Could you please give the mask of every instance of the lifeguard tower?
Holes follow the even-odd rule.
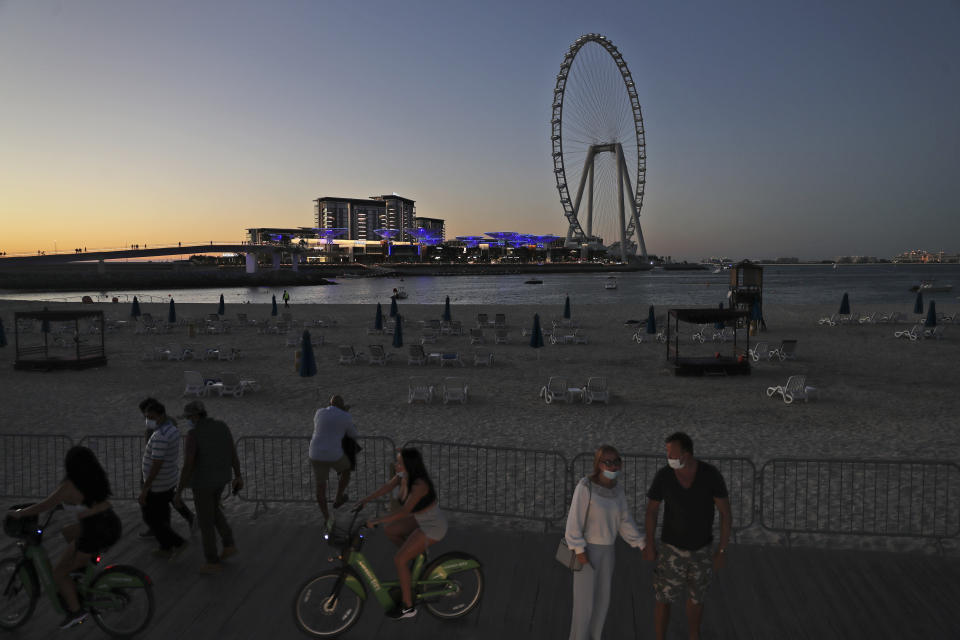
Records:
[[[766,330],[766,325],[763,316],[762,294],[763,286],[763,267],[745,260],[732,266],[730,270],[729,308],[747,312],[747,318],[750,323],[756,322],[757,330]]]

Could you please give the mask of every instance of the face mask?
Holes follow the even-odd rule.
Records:
[[[605,478],[611,480],[615,480],[619,475],[621,471],[615,471],[603,470],[602,472]]]
[[[685,464],[678,458],[671,458],[667,457],[668,465],[673,469],[681,469],[685,467]]]
[[[145,421],[146,428],[151,429],[155,429],[157,428],[157,424],[156,420],[147,418]]]
[[[408,474],[404,471],[398,471],[397,474],[398,477],[402,479],[406,477],[407,475]]]
[[[187,417],[186,422],[190,429],[192,429],[196,427],[196,421]]]

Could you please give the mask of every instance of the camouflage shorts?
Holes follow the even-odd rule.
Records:
[[[681,550],[668,544],[662,544],[658,550],[658,557],[654,571],[653,583],[657,602],[670,603],[676,602],[683,594],[685,589],[693,603],[702,603],[707,592],[712,578],[712,550],[710,544],[696,551]]]

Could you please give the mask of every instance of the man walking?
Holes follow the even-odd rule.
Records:
[[[672,605],[685,591],[688,598],[686,605],[690,640],[699,639],[704,598],[709,588],[713,570],[723,568],[731,530],[731,513],[727,490],[723,477],[716,467],[693,457],[694,448],[692,439],[685,433],[677,432],[665,439],[668,465],[658,471],[648,492],[645,525],[648,543],[643,552],[644,559],[656,562],[654,574],[655,603],[655,633],[658,640],[665,640]],[[660,502],[665,502],[664,520],[658,554],[654,542]],[[716,551],[712,551],[714,507],[720,512],[720,540]]]
[[[142,471],[143,485],[138,498],[142,513],[143,520],[156,537],[160,547],[152,552],[155,556],[173,559],[185,548],[187,542],[170,527],[170,505],[177,483],[180,442],[180,434],[173,422],[165,413],[165,408],[159,401],[153,400],[144,407],[143,412],[146,418],[148,428],[153,427],[154,431],[147,442],[142,460]]]
[[[202,402],[198,400],[189,403],[184,407],[183,416],[192,427],[187,436],[184,464],[174,503],[182,503],[182,494],[185,487],[190,486],[193,492],[196,514],[200,529],[206,563],[199,568],[201,573],[210,574],[219,572],[222,568],[221,561],[237,553],[232,531],[223,513],[221,500],[224,488],[231,479],[231,468],[233,472],[232,490],[236,494],[243,486],[239,462],[233,437],[228,426],[223,422],[209,417]],[[216,533],[219,533],[223,546],[222,553],[218,553]]]
[[[330,400],[328,406],[317,410],[314,419],[314,431],[309,448],[309,455],[316,480],[316,499],[326,523],[330,518],[326,496],[327,481],[331,468],[338,473],[338,484],[333,508],[340,508],[348,499],[345,490],[350,481],[351,462],[343,448],[344,435],[356,439],[359,435],[342,397],[334,394]]]
[[[282,296],[285,308],[289,308],[289,304],[290,296],[287,290],[284,290]]]
[[[157,423],[146,416],[145,410],[150,404],[158,402],[155,398],[149,397],[139,403],[139,408],[144,417],[146,425],[145,436],[147,443],[157,427]],[[191,534],[196,531],[197,525],[194,515],[188,507],[184,504],[177,505],[175,502],[174,507],[187,523]],[[139,534],[139,538],[145,540],[156,536],[149,528]],[[175,425],[177,424],[172,419],[168,418]]]

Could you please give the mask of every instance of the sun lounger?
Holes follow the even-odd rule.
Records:
[[[838,323],[840,318],[839,314],[833,314],[829,316],[822,317],[818,320],[818,324],[823,325],[832,326],[836,326]]]
[[[366,354],[356,352],[351,345],[339,345],[338,348],[339,355],[338,364],[354,364],[359,360],[366,360]]]
[[[694,333],[691,337],[692,341],[698,342],[702,344],[706,342],[707,340],[712,338],[713,329],[708,325],[699,325],[698,331]]]
[[[501,327],[506,328],[506,319],[505,314],[501,313],[495,313],[494,327]]]
[[[492,366],[494,359],[494,355],[492,352],[485,350],[476,350],[474,353],[474,357],[473,362],[474,366]]]
[[[463,378],[455,377],[447,377],[443,379],[442,390],[442,397],[444,404],[459,400],[461,404],[465,404],[468,398],[468,386],[466,382]]]
[[[425,353],[421,344],[411,344],[408,349],[408,365],[414,364],[422,366],[426,364],[427,358]]]
[[[471,328],[469,333],[470,337],[470,344],[482,344],[485,342],[483,334],[482,329],[478,328]]]
[[[430,328],[425,328],[421,331],[420,344],[432,344],[436,343],[438,337],[437,330]]]
[[[416,400],[422,400],[426,403],[432,402],[433,392],[433,388],[425,378],[417,377],[413,377],[409,379],[408,394],[408,403],[412,404]]]
[[[759,362],[760,358],[763,357],[769,359],[770,355],[770,350],[767,342],[762,341],[754,344],[748,351],[749,356],[753,362]]]
[[[578,328],[574,330],[572,338],[574,344],[586,344],[588,343],[586,335],[582,331],[582,330]]]
[[[897,338],[908,338],[912,341],[917,341],[923,337],[923,328],[921,324],[916,324],[909,330],[895,331],[893,335]]]
[[[931,328],[924,329],[923,334],[924,339],[942,339],[944,331],[943,327],[939,325]]]
[[[584,392],[584,403],[589,404],[596,402],[602,402],[608,405],[610,395],[607,386],[607,382],[605,377],[589,377]]]
[[[387,363],[387,360],[393,355],[387,352],[386,352],[383,346],[378,344],[368,345],[369,354],[368,363],[372,365],[378,364],[384,367]]]
[[[495,344],[508,344],[508,335],[507,331],[505,327],[495,329]]]
[[[797,340],[782,340],[780,346],[774,349],[769,351],[768,357],[771,361],[775,357],[781,361],[788,360],[794,360],[796,357],[796,350]]]
[[[260,387],[255,380],[245,380],[240,378],[236,373],[228,372],[222,372],[220,375],[220,382],[212,386],[218,391],[220,396],[229,395],[236,397],[242,397],[244,393],[252,391]]]
[[[185,371],[184,374],[185,387],[183,395],[195,395],[198,397],[203,397],[207,395],[209,390],[201,373],[196,371]]]
[[[769,398],[776,394],[780,394],[785,404],[791,404],[796,400],[802,399],[806,402],[817,394],[817,388],[805,385],[805,376],[799,375],[789,376],[785,386],[768,387],[766,393]]]
[[[486,327],[489,323],[488,319],[488,315],[485,313],[477,313],[477,327],[482,328]]]
[[[570,394],[567,385],[566,379],[558,376],[551,376],[548,380],[547,385],[541,388],[538,396],[544,400],[546,404],[551,404],[558,401],[565,402],[570,402]]]
[[[464,364],[461,359],[459,352],[442,352],[440,359],[440,365],[441,367],[449,365],[451,366],[455,365],[464,366]]]

